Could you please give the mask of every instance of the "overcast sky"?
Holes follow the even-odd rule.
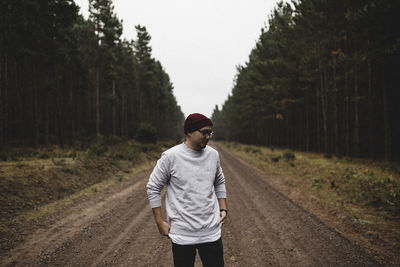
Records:
[[[114,11],[123,22],[123,38],[130,39],[136,39],[136,32],[134,26],[138,24],[144,25],[152,38],[150,43],[155,58],[160,61],[165,70],[169,75],[174,87],[174,94],[185,116],[195,112],[199,112],[211,117],[213,109],[217,104],[221,110],[222,105],[232,90],[237,65],[241,65],[248,60],[249,53],[254,46],[273,9],[278,1],[274,0],[181,0],[114,0]],[[81,13],[86,19],[88,15],[88,0],[74,0],[81,8]]]

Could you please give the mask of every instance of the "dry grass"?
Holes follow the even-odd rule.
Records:
[[[33,225],[38,226],[42,225],[48,216],[57,213],[69,205],[84,198],[88,198],[116,184],[126,180],[134,174],[153,166],[156,159],[160,156],[161,152],[175,143],[168,142],[153,144],[142,144],[132,141],[124,141],[116,139],[103,139],[86,147],[74,146],[63,149],[57,146],[49,146],[38,149],[26,148],[14,148],[1,151],[0,160],[0,250],[5,249],[20,238],[19,233],[24,229]]]
[[[154,161],[144,161],[143,163],[137,166],[133,167],[128,167],[130,166],[129,162],[124,164],[129,165],[121,171],[107,179],[101,182],[94,184],[83,189],[62,199],[40,206],[28,211],[21,214],[13,219],[16,224],[22,225],[31,223],[38,224],[46,217],[56,213],[62,210],[70,205],[76,201],[90,198],[99,193],[115,185],[120,182],[128,180],[131,176],[139,173],[143,171],[148,170],[154,165]]]
[[[338,222],[352,231],[354,236],[368,245],[373,246],[381,253],[385,254],[389,250],[400,251],[400,168],[399,164],[387,162],[349,158],[338,158],[333,156],[316,153],[309,153],[280,149],[274,149],[266,147],[246,145],[228,142],[221,142],[221,144],[245,161],[261,170],[292,190],[297,192],[324,211],[336,218]],[[399,259],[393,254],[399,254],[395,252],[385,258],[392,263]]]

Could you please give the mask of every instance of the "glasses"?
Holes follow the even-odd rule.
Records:
[[[207,135],[211,138],[213,136],[214,132],[210,130],[196,130],[199,132],[204,136],[208,136]]]

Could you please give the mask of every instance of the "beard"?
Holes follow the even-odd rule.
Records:
[[[207,146],[208,142],[208,140],[204,140],[206,141],[202,141],[200,145],[201,148],[203,149]]]

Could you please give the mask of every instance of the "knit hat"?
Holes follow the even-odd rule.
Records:
[[[207,117],[199,113],[192,113],[194,114],[190,114],[186,119],[184,123],[184,133],[186,134],[192,132],[193,132],[202,128],[205,126],[213,126],[213,124],[211,120]]]

